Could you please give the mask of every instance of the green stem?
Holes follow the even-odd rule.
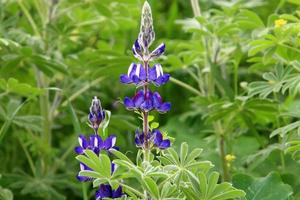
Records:
[[[170,81],[182,87],[195,94],[199,96],[203,96],[200,91],[199,91],[191,86],[179,80],[172,77],[171,76]]]
[[[83,200],[88,200],[88,196],[87,191],[86,183],[82,183],[82,192]]]
[[[25,155],[28,161],[30,167],[35,178],[36,176],[36,169],[33,161],[26,147],[23,143],[19,137],[18,138],[19,142],[21,146],[25,153]]]
[[[30,14],[25,5],[24,5],[22,0],[18,0],[18,2],[17,0],[18,4],[26,17],[29,22],[29,23],[31,26],[35,34],[36,35],[40,37],[42,35],[39,32],[39,31],[36,24]]]
[[[51,146],[51,122],[49,112],[49,104],[48,100],[49,98],[49,94],[48,90],[45,90],[45,94],[40,95],[40,107],[41,115],[43,118],[42,124],[43,130],[43,140]],[[44,74],[43,74],[38,70],[36,70],[36,74],[38,87],[43,89],[47,87],[46,86]]]
[[[198,0],[191,0],[191,4],[193,11],[195,17],[200,16],[201,16],[201,11],[200,6]]]

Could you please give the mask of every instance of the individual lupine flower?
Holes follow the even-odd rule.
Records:
[[[129,68],[127,74],[122,74],[120,77],[120,82],[126,84],[134,83],[134,84],[138,85],[145,81],[146,81],[146,72],[142,64],[138,64],[132,63]]]
[[[150,60],[153,60],[161,56],[165,51],[165,44],[163,43],[159,45],[156,49],[152,51],[149,57]]]
[[[158,129],[153,129],[150,133],[150,130],[147,136],[147,141],[148,145],[149,143],[155,147],[156,147],[162,150],[167,148],[170,147],[171,143],[169,139],[163,139],[163,135],[161,133]],[[142,131],[141,133],[137,130],[135,134],[135,142],[137,147],[144,148],[146,142],[144,133]]]
[[[151,45],[155,38],[155,34],[153,26],[153,22],[151,8],[148,2],[146,0],[143,6],[141,20],[141,25],[139,34],[138,38],[138,42],[143,49],[144,53],[146,54],[148,53],[148,49]]]
[[[76,177],[78,181],[83,182],[91,181],[92,179],[93,178],[82,176],[80,176],[78,172],[78,175]],[[82,163],[80,163],[80,171],[86,171],[87,170],[91,171],[93,170],[89,168],[89,167]]]
[[[123,196],[124,195],[125,195],[122,191],[122,187],[120,186],[115,190],[114,191],[110,185],[103,184],[102,183],[97,191],[96,190],[95,196],[96,200],[101,200],[105,198],[110,198],[114,199],[115,198],[119,198]]]
[[[170,77],[170,75],[168,74],[164,74],[163,71],[162,66],[159,64],[154,65],[152,68],[149,68],[149,79],[154,85],[159,86],[164,84],[168,82]]]
[[[137,39],[133,45],[132,50],[134,56],[141,61],[142,61],[144,60],[142,46],[140,45],[138,40]]]
[[[90,109],[90,112],[88,116],[88,119],[90,123],[90,127],[94,129],[94,130],[96,134],[102,121],[104,120],[105,116],[105,111],[103,110],[102,109],[100,100],[96,97],[93,98]]]
[[[170,147],[171,143],[169,139],[163,139],[163,135],[162,134],[158,129],[154,129],[152,132],[152,134],[154,138],[153,140],[154,146],[158,147],[160,149],[165,149],[169,147]]]

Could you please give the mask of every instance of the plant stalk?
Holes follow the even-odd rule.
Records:
[[[222,163],[223,173],[223,181],[229,181],[229,173],[226,159],[225,156],[226,158],[225,147],[225,139],[223,135],[221,135],[220,138],[220,154]]]

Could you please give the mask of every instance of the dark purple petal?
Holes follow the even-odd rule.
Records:
[[[95,195],[96,199],[97,200],[99,200],[103,198],[107,198],[112,197],[112,189],[110,185],[101,184],[99,188],[99,190],[97,190]]]
[[[91,178],[83,176],[79,176],[79,173],[76,177],[80,182],[84,182],[92,180]],[[90,168],[84,164],[82,163],[80,163],[80,171],[89,170],[91,171],[91,168]]]
[[[128,109],[134,109],[135,108],[134,103],[129,97],[125,97],[124,102],[125,107]]]
[[[141,60],[142,60],[142,48],[139,43],[138,40],[136,40],[132,48],[133,53],[135,57]]]
[[[155,108],[159,108],[160,107],[162,103],[162,99],[159,93],[158,92],[154,92],[153,95],[153,105]]]
[[[120,186],[114,191],[113,192],[112,198],[118,198],[122,196],[122,187]]]
[[[150,55],[151,59],[153,59],[157,58],[163,54],[165,50],[165,44],[163,43],[159,45]]]
[[[140,68],[139,75],[139,79],[143,81],[147,80],[146,79],[146,72],[144,66],[141,64],[139,64]]]
[[[158,129],[154,129],[152,132],[154,137],[154,140],[153,141],[156,146],[159,146],[163,139],[163,137],[161,133]]]
[[[84,137],[86,136],[80,135],[79,134],[78,141],[80,146],[84,149],[86,149],[88,146],[88,142],[86,138]]]
[[[129,67],[127,76],[131,79],[132,79],[132,77],[136,74],[137,66],[135,63],[132,63]]]
[[[108,137],[103,143],[103,148],[107,150],[111,149],[114,145],[115,147],[116,140],[116,136],[114,135],[112,135]]]
[[[133,99],[134,105],[136,107],[140,107],[140,106],[144,101],[144,92],[141,90],[137,92]]]
[[[102,144],[103,141],[102,140],[100,136],[95,134],[93,135],[91,135],[90,138],[90,147],[93,148],[99,148]]]
[[[153,109],[153,105],[151,100],[149,99],[147,99],[147,100],[143,102],[140,106],[141,109],[147,112],[152,110]]]
[[[137,75],[133,75],[132,78],[132,82],[136,84],[136,85],[140,83],[140,79]]]
[[[111,163],[111,173],[112,175],[115,170],[116,166],[114,163],[113,163]]]
[[[154,81],[157,79],[156,66],[155,65],[151,68],[149,68],[149,72],[148,76],[149,80]]]
[[[144,134],[142,133],[138,133],[140,132],[136,131],[135,136],[135,143],[138,147],[142,147],[144,143]]]
[[[88,177],[82,176],[77,175],[76,177],[78,181],[82,182],[86,182],[92,180]]]
[[[133,82],[132,81],[127,75],[123,74],[120,76],[120,82],[124,84],[128,84]]]
[[[163,149],[169,148],[171,144],[170,141],[171,140],[165,139],[167,140],[163,140],[159,145],[158,148]]]
[[[171,103],[167,102],[162,104],[161,105],[158,109],[157,107],[157,111],[159,111],[157,112],[164,113],[168,112],[171,108]]]
[[[83,154],[84,153],[84,149],[82,147],[78,146],[74,148],[74,151],[78,154]]]

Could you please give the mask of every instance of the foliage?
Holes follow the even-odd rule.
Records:
[[[133,60],[130,50],[138,34],[140,11],[144,0],[100,0],[71,1],[67,0],[0,0],[0,174],[0,198],[13,199],[92,199],[94,193],[87,183],[79,184],[74,176],[79,169],[73,153],[77,136],[82,133],[91,133],[85,124],[88,101],[97,95],[102,101],[102,106],[111,111],[110,123],[106,131],[117,135],[121,153],[115,152],[109,157],[94,158],[96,163],[108,159],[121,165],[113,176],[103,171],[106,179],[96,179],[95,187],[103,181],[114,185],[123,184],[127,193],[138,198],[145,194],[140,192],[145,190],[156,198],[179,198],[196,199],[199,194],[204,199],[225,195],[243,194],[239,189],[245,190],[247,199],[254,197],[252,191],[264,197],[272,186],[282,191],[282,198],[300,199],[299,163],[300,153],[300,109],[299,105],[300,77],[299,49],[300,3],[296,0],[229,0],[189,0],[148,1],[152,7],[157,41],[152,44],[156,46],[165,40],[167,52],[160,60],[165,72],[171,73],[170,85],[158,89],[172,104],[172,112],[160,117],[153,113],[151,129],[161,128],[163,134],[168,136],[173,145],[172,149],[153,153],[150,163],[139,160],[143,152],[135,150],[134,131],[140,121],[120,107],[120,97],[132,94],[135,89],[117,85],[117,80]],[[181,159],[180,147],[186,142],[191,150],[186,157],[199,153],[202,148],[201,158],[189,160],[200,168],[195,169],[187,159]],[[218,193],[219,189],[228,189],[228,193]],[[227,160],[228,155],[233,155],[235,159]]]

